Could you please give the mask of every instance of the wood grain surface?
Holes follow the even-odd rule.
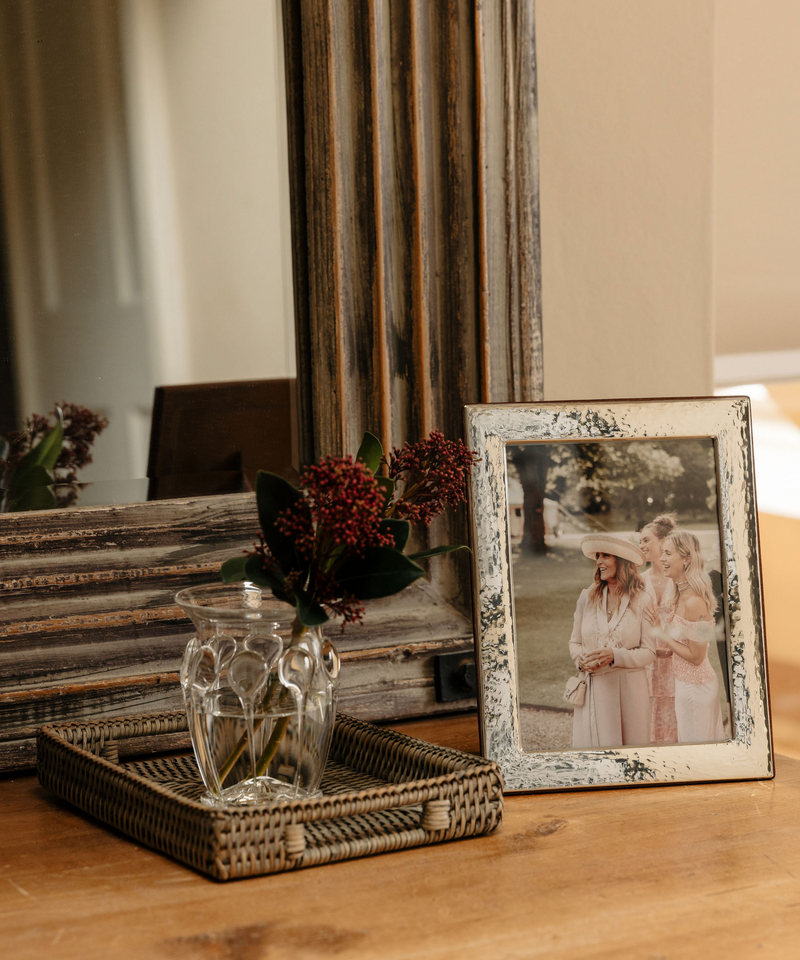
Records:
[[[193,627],[173,600],[177,589],[216,579],[221,561],[252,543],[257,526],[254,495],[236,495],[127,505],[5,515],[0,521],[0,770],[33,764],[33,737],[38,726],[52,719],[86,716],[108,716],[180,707],[178,673],[182,652]]]
[[[487,4],[466,0],[437,4],[381,0],[289,0],[285,7],[292,158],[292,196],[295,215],[295,297],[298,302],[298,344],[313,361],[298,372],[299,390],[313,430],[312,455],[355,451],[366,428],[378,435],[386,448],[438,428],[451,436],[462,434],[462,404],[484,400],[534,400],[542,397],[537,111],[533,3],[529,0]]]
[[[126,715],[182,708],[177,671],[193,626],[173,600],[177,589],[217,579],[221,561],[251,545],[258,527],[253,494],[52,512],[3,516],[0,569],[0,771],[34,766],[34,736],[39,726],[53,720]],[[366,719],[412,716],[463,708],[466,702],[439,705],[435,699],[433,656],[472,650],[472,626],[466,617],[444,601],[430,584],[422,580],[399,596],[370,603],[366,623],[341,634],[335,622],[328,628],[345,662],[339,708]]]
[[[178,674],[183,651],[194,627],[173,600],[177,589],[217,579],[221,561],[251,544],[258,528],[253,494],[52,512],[45,518],[33,513],[3,516],[3,548],[0,559],[0,771],[34,766],[34,736],[39,726],[52,720],[127,715],[182,708]],[[366,719],[411,716],[449,709],[435,700],[432,659],[436,654],[471,650],[471,625],[424,581],[397,597],[371,604],[367,624],[341,635],[335,623],[329,629],[344,661],[340,708]]]
[[[335,957],[344,960],[444,960],[448,958],[639,958],[795,958],[800,934],[800,838],[796,826],[800,797],[800,762],[779,757],[775,781],[629,789],[508,797],[502,828],[490,836],[221,886],[111,832],[46,794],[28,773],[0,779],[0,928],[4,955],[18,960],[114,958],[118,960],[274,960]],[[403,731],[462,748],[478,745],[475,716],[402,724]]]

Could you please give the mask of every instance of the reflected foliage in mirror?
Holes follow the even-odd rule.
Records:
[[[49,417],[35,414],[28,418],[23,429],[0,437],[0,513],[70,507],[77,502],[83,485],[78,482],[78,472],[92,462],[91,448],[96,438],[108,425],[107,419],[96,415],[88,409],[69,402],[56,406]]]

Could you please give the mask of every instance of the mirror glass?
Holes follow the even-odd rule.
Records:
[[[154,388],[162,385],[290,378],[295,374],[284,65],[280,0],[5,0],[0,6],[0,148],[5,306],[0,315],[1,434],[19,427],[31,413],[46,414],[63,401],[81,404],[110,421],[93,446],[93,463],[81,470],[78,479],[89,482],[77,505],[147,499],[146,471]]]

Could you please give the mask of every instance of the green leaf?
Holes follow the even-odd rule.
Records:
[[[51,488],[54,482],[54,478],[50,472],[40,465],[34,465],[27,468],[21,478],[19,470],[13,474],[10,482],[11,492],[11,510],[17,511],[21,510],[48,509],[56,503]]]
[[[260,587],[270,589],[274,597],[282,602],[293,603],[284,589],[283,578],[264,569],[261,558],[255,554],[245,558],[244,575],[243,579],[248,580]]]
[[[410,525],[407,520],[383,519],[379,526],[380,533],[388,533],[393,536],[395,544],[395,549],[402,552],[408,541],[410,533]]]
[[[371,433],[365,432],[356,456],[356,460],[361,460],[372,473],[376,474],[380,466],[381,459],[383,455],[383,449],[379,440]]]
[[[22,493],[26,489],[37,487],[45,487],[52,486],[54,482],[52,473],[40,465],[31,465],[24,473],[22,482],[20,482],[20,474],[18,470],[13,476],[12,486],[16,494]]]
[[[224,583],[229,583],[242,581],[246,579],[245,566],[248,556],[242,555],[230,558],[223,563],[220,572],[220,577]]]
[[[23,458],[14,476],[18,478],[33,467],[40,466],[49,471],[53,470],[62,448],[63,436],[63,427],[59,409],[59,416],[56,424]]]
[[[375,479],[384,492],[385,500],[384,511],[391,501],[394,494],[395,486],[395,480],[381,476],[376,476]]]
[[[408,555],[409,559],[416,560],[435,556],[454,552],[462,549],[471,550],[467,545],[444,545],[438,547]]]
[[[365,550],[363,557],[353,556],[344,561],[336,572],[336,579],[342,591],[351,594],[360,600],[375,599],[397,593],[424,574],[423,569],[395,549],[388,547],[372,547]]]
[[[57,408],[57,421],[54,427],[24,456],[11,479],[12,494],[10,507],[12,511],[52,509],[56,502],[54,494],[49,488],[55,482],[52,473],[62,448],[63,436],[63,423],[60,409]]]
[[[279,513],[300,501],[301,510],[308,512],[308,508],[300,492],[283,478],[275,474],[263,471],[257,473],[256,495],[260,524],[267,546],[285,575],[294,570],[301,572],[303,581],[308,573],[308,562],[298,555],[293,539],[280,532],[274,525]]]
[[[13,492],[13,498],[17,499],[33,489],[52,486],[55,481],[52,473],[44,467],[38,464],[31,464],[24,469],[18,468],[12,475],[10,485]]]
[[[10,510],[14,512],[53,509],[56,503],[54,494],[48,484],[52,484],[52,476],[44,468],[36,467],[29,474],[32,480],[21,488],[17,487],[15,477],[14,488],[11,499]]]
[[[328,616],[322,606],[309,598],[305,591],[298,589],[294,591],[297,619],[305,626],[309,627],[321,625],[329,620]]]

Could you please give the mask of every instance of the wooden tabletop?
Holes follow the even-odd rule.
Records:
[[[774,781],[611,790],[507,797],[503,824],[494,835],[221,885],[130,841],[82,815],[45,792],[31,774],[0,778],[0,955],[9,958],[180,960],[283,960],[288,957],[386,960],[464,958],[635,958],[657,960],[800,956],[800,761],[779,757]],[[461,748],[477,748],[476,720],[467,718],[400,724],[402,731]]]

